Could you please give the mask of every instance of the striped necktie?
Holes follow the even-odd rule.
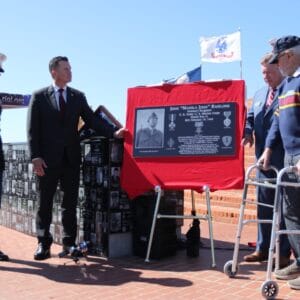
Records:
[[[276,89],[270,89],[268,94],[268,98],[266,102],[266,108],[268,108],[272,103],[275,95]]]

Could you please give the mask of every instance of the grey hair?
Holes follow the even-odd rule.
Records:
[[[268,53],[267,53],[261,58],[260,63],[263,67],[264,66],[268,65],[270,60],[272,57],[272,53],[270,52]]]
[[[298,56],[300,56],[300,45],[298,45],[296,46],[291,48],[287,50],[287,52],[290,51],[297,55]]]

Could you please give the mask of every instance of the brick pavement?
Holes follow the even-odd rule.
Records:
[[[198,258],[188,258],[184,250],[179,250],[176,256],[146,263],[140,257],[128,257],[109,259],[90,257],[86,260],[82,260],[77,264],[67,258],[59,259],[56,254],[62,249],[57,245],[52,245],[52,259],[40,262],[33,260],[33,252],[36,246],[36,238],[0,226],[0,241],[1,249],[11,256],[11,262],[0,262],[0,300],[30,300],[34,299],[43,300],[55,299],[59,300],[80,299],[90,300],[99,299],[169,299],[216,299],[220,300],[233,299],[262,299],[260,288],[266,277],[266,263],[240,264],[237,276],[233,279],[228,278],[223,272],[224,263],[232,259],[233,243],[236,231],[236,225],[216,222],[213,223],[216,251],[217,268],[211,268],[211,254],[209,245],[207,224],[203,221],[201,227],[204,245]],[[240,258],[247,253],[247,241],[255,241],[256,231],[256,226],[246,226],[242,234]],[[300,299],[300,291],[291,290],[284,281],[277,281],[280,287],[278,299]]]

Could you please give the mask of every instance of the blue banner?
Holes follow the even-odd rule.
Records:
[[[201,76],[202,78],[201,71],[201,66],[200,65],[199,67],[187,72],[176,78],[169,79],[167,80],[163,80],[163,83],[174,84],[180,84],[193,82],[197,81],[201,81]]]
[[[29,100],[30,102],[31,95],[12,94],[4,93],[0,93],[0,103],[2,106],[2,108],[18,108],[27,107],[29,104]]]

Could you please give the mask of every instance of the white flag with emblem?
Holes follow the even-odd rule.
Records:
[[[240,33],[240,31],[234,33],[221,36],[213,37],[201,37],[200,40],[201,56],[201,60],[205,62],[222,63],[227,62],[240,61],[241,59]]]

